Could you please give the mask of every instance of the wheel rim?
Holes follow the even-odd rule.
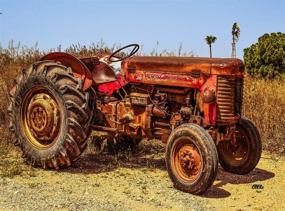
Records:
[[[230,141],[226,141],[219,143],[219,152],[225,162],[230,164],[234,166],[239,166],[246,162],[247,159],[250,152],[249,139],[247,132],[242,128],[238,128],[238,132],[236,135],[236,141],[234,144]]]
[[[202,166],[202,158],[199,150],[190,138],[185,136],[178,139],[177,140],[177,144],[174,146],[173,153],[172,157],[175,170],[177,174],[184,182],[188,183],[192,183],[196,181],[200,175],[201,174]]]
[[[38,148],[47,148],[51,147],[54,143],[59,133],[61,116],[60,109],[58,104],[58,100],[54,97],[48,89],[44,87],[37,87],[30,90],[25,97],[21,109],[21,127],[28,141],[34,146]]]

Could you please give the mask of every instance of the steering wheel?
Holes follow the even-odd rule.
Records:
[[[120,48],[111,54],[108,59],[110,63],[111,62],[118,62],[130,57],[134,55],[139,49],[139,45],[137,44],[130,44],[125,46],[121,48]],[[128,55],[124,56],[119,56],[116,54],[118,54],[122,51],[128,48],[132,48],[131,52]]]

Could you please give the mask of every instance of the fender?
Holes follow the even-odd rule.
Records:
[[[68,67],[72,68],[73,74],[75,77],[80,78],[83,80],[83,91],[85,91],[91,87],[93,82],[92,77],[92,75],[90,71],[84,63],[77,58],[70,54],[62,52],[54,52],[46,55],[41,58],[40,57],[40,61],[48,60],[52,60],[60,63]]]

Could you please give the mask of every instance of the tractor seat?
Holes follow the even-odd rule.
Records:
[[[92,77],[94,81],[97,84],[101,84],[116,81],[116,75],[114,71],[111,67],[106,64],[102,62],[98,63],[100,64],[95,65],[92,71]]]

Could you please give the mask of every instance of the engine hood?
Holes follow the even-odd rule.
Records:
[[[210,74],[223,75],[242,75],[244,71],[244,65],[242,61],[238,59],[222,58],[213,58],[191,57],[168,57],[146,56],[136,56],[138,57],[133,57],[129,59],[125,60],[124,69],[131,72],[136,71],[151,71],[185,73],[193,73],[197,72],[208,75]]]

